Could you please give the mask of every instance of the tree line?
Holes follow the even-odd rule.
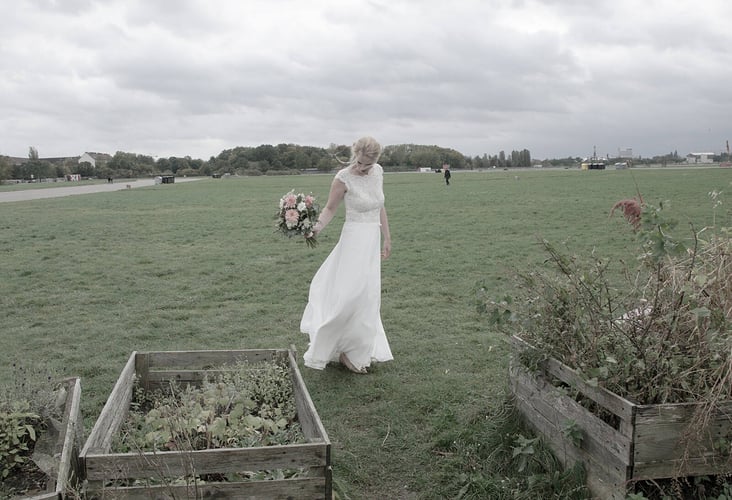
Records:
[[[254,147],[238,147],[223,150],[217,155],[205,160],[182,157],[157,158],[147,155],[119,151],[112,155],[103,155],[95,161],[96,165],[86,162],[79,163],[78,158],[41,159],[36,148],[30,147],[27,161],[12,163],[8,157],[0,157],[0,180],[9,179],[25,180],[51,178],[62,178],[71,174],[79,174],[83,177],[111,178],[129,178],[160,175],[194,176],[220,174],[253,175],[270,175],[309,172],[330,172],[339,168],[349,160],[350,146],[332,144],[327,148],[285,144],[272,145],[264,144]],[[520,167],[529,167],[532,162],[529,150],[512,151],[509,155],[502,151],[498,154],[469,157],[453,149],[430,145],[402,144],[385,146],[379,162],[382,166],[393,171],[423,168],[440,169],[446,164],[452,169],[466,169]]]

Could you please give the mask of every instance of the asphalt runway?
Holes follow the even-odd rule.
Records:
[[[0,192],[0,203],[5,202],[27,201],[31,200],[87,194],[122,190],[132,188],[155,186],[155,179],[142,179],[144,180],[124,181],[124,180],[117,182],[75,186],[73,181],[65,182],[63,187],[59,187],[36,189],[25,189],[16,191]],[[195,177],[191,178],[176,178],[174,183],[188,182],[202,179],[205,177]]]

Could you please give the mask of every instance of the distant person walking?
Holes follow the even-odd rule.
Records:
[[[444,167],[443,165],[444,177],[446,185],[450,185],[451,172],[450,171],[449,166],[445,165]]]

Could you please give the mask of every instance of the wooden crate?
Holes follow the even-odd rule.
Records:
[[[76,377],[65,379],[62,386],[67,390],[61,429],[55,446],[59,459],[58,470],[54,477],[50,477],[46,486],[46,492],[22,498],[25,500],[40,500],[63,499],[67,494],[70,488],[75,488],[79,481],[79,445],[83,428],[83,423],[81,419],[80,405],[81,389],[80,379]]]
[[[133,352],[125,366],[90,434],[80,455],[87,484],[88,496],[110,498],[205,498],[296,498],[301,499],[332,498],[331,446],[328,437],[312,402],[297,365],[294,349],[267,349],[261,350],[190,351],[164,352]],[[244,448],[229,448],[193,451],[181,451],[122,453],[111,453],[112,442],[127,416],[135,382],[145,390],[153,390],[174,380],[183,385],[200,383],[206,373],[225,365],[244,362],[270,361],[283,358],[289,365],[294,388],[297,416],[307,443]],[[129,487],[112,487],[104,484],[110,480],[158,478],[162,475],[171,478],[200,474],[231,473],[295,468],[308,468],[308,477],[277,480],[228,482],[212,482],[194,485],[152,485]]]
[[[540,371],[530,372],[520,363],[513,361],[509,370],[510,386],[517,406],[527,423],[541,435],[557,457],[567,467],[579,461],[585,467],[588,489],[599,499],[624,499],[636,481],[691,476],[728,474],[732,472],[732,463],[728,454],[715,449],[714,443],[723,438],[729,441],[732,436],[732,402],[725,402],[713,417],[701,440],[690,443],[686,436],[693,414],[699,405],[693,403],[640,405],[631,402],[605,389],[587,384],[574,370],[555,359],[548,359]],[[601,419],[567,395],[566,386],[590,400],[611,417],[612,425]],[[563,433],[569,426],[581,431],[581,443],[575,443]],[[514,336],[511,341],[518,350],[533,349],[529,344]]]

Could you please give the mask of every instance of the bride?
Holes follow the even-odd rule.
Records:
[[[382,148],[373,137],[364,137],[353,143],[349,165],[338,171],[331,185],[328,201],[313,229],[314,236],[321,232],[333,218],[341,202],[345,200],[346,216],[339,241],[316,273],[310,285],[308,302],[302,317],[300,330],[310,336],[310,345],[304,355],[305,366],[316,369],[324,369],[328,362],[338,361],[355,373],[365,373],[372,362],[388,361],[393,359],[381,320],[381,258],[387,259],[391,252],[391,240],[387,215],[384,205],[383,182],[383,169],[377,162]]]

